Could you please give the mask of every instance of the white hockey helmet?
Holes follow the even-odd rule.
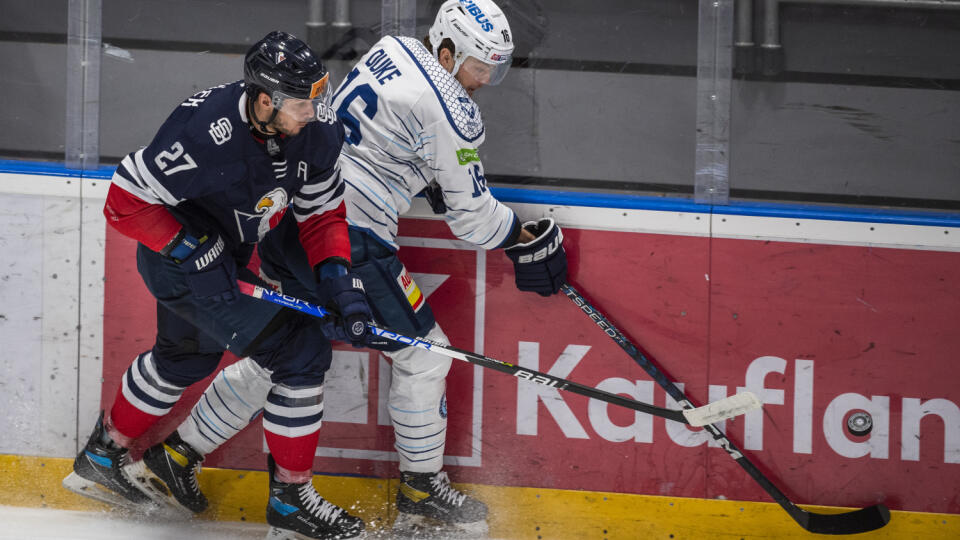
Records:
[[[453,76],[463,67],[484,84],[495,85],[502,81],[511,64],[514,47],[512,34],[506,17],[501,9],[491,0],[448,0],[441,5],[434,23],[428,32],[434,56],[438,58],[440,45],[444,39],[450,38],[455,47]]]

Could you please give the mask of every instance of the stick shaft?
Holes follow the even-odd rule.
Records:
[[[840,514],[820,514],[809,512],[797,506],[750,461],[743,454],[716,425],[708,424],[703,427],[723,449],[800,525],[806,530],[822,534],[850,534],[874,530],[884,526],[889,521],[890,515],[885,506],[879,505]],[[691,409],[695,406],[689,401],[681,390],[659,369],[618,329],[601,313],[588,302],[578,291],[568,284],[564,284],[559,290],[564,294],[605,333],[612,339],[652,378],[677,402],[686,409]]]
[[[616,405],[679,422],[688,423],[682,411],[667,409],[644,403],[551,375],[498,360],[427,339],[407,336],[385,328],[370,324],[371,333],[410,346],[427,350],[511,375],[524,380],[559,390],[563,390]],[[243,281],[239,282],[241,292],[250,296],[277,304],[320,318],[327,317],[331,313],[320,306],[304,300],[277,292],[271,289]]]

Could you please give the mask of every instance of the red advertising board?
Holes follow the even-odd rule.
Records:
[[[896,509],[960,513],[960,384],[952,369],[953,351],[960,349],[960,254],[939,252],[631,233],[564,228],[572,283],[672,376],[683,382],[690,399],[699,405],[748,387],[767,401],[763,410],[726,423],[727,433],[795,502],[859,506],[881,501]],[[710,447],[702,431],[455,361],[448,383],[449,419],[447,460],[455,481],[692,497],[768,500],[766,495],[721,448]],[[424,292],[453,345],[663,407],[667,396],[623,351],[562,295],[545,298],[515,290],[510,262],[499,251],[481,252],[454,241],[442,221],[403,220],[401,258]],[[392,433],[383,408],[389,376],[386,362],[374,352],[345,348],[337,351],[326,391],[326,412],[314,470],[329,473],[395,476]],[[108,234],[104,323],[104,405],[110,406],[121,374],[135,355],[153,345],[153,303],[136,274],[132,243],[110,230]],[[257,422],[207,459],[208,466],[265,469],[263,432]],[[875,427],[868,437],[853,437],[842,426],[850,411],[871,411]],[[172,429],[206,383],[197,384],[161,429]]]

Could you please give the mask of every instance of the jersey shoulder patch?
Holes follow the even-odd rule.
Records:
[[[190,118],[187,128],[192,139],[200,146],[214,152],[237,145],[238,138],[246,134],[248,130],[248,124],[246,123],[244,107],[246,100],[242,84],[238,82],[212,88],[198,93],[184,101],[180,107],[191,107],[191,104],[200,101]]]
[[[445,70],[421,42],[413,38],[407,37],[393,37],[410,57],[413,63],[417,65],[432,88],[442,109],[451,125],[460,137],[466,141],[473,142],[483,135],[484,129],[481,113],[476,103],[471,99],[455,77]]]

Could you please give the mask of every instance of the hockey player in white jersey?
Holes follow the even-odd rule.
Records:
[[[550,218],[521,225],[513,210],[497,201],[488,190],[478,149],[485,135],[481,113],[470,96],[481,87],[500,83],[511,65],[514,40],[504,13],[490,0],[449,0],[443,4],[424,42],[408,37],[384,37],[362,57],[334,94],[333,105],[346,130],[340,162],[351,245],[352,271],[362,276],[376,321],[401,333],[449,342],[397,255],[397,223],[418,193],[425,192],[436,214],[440,212],[456,237],[486,249],[503,248],[514,264],[517,288],[547,296],[556,292],[565,280],[567,267],[560,228]],[[396,497],[398,514],[395,529],[417,530],[417,526],[443,524],[481,535],[486,532],[487,505],[454,489],[442,468],[446,431],[445,379],[452,360],[419,348],[393,346],[381,347],[392,362],[392,381],[388,399],[402,481]],[[249,404],[263,404],[270,384],[233,384],[231,389],[246,392],[239,401],[231,390],[218,392],[217,385],[250,378],[258,370],[245,359],[225,369],[207,392],[218,399],[202,398],[178,433],[193,447],[205,455],[239,431],[245,424],[217,422],[217,417],[250,418]],[[316,298],[315,283],[302,248],[296,242],[296,230],[281,224],[259,244],[263,275],[282,285],[284,292],[302,298]]]

